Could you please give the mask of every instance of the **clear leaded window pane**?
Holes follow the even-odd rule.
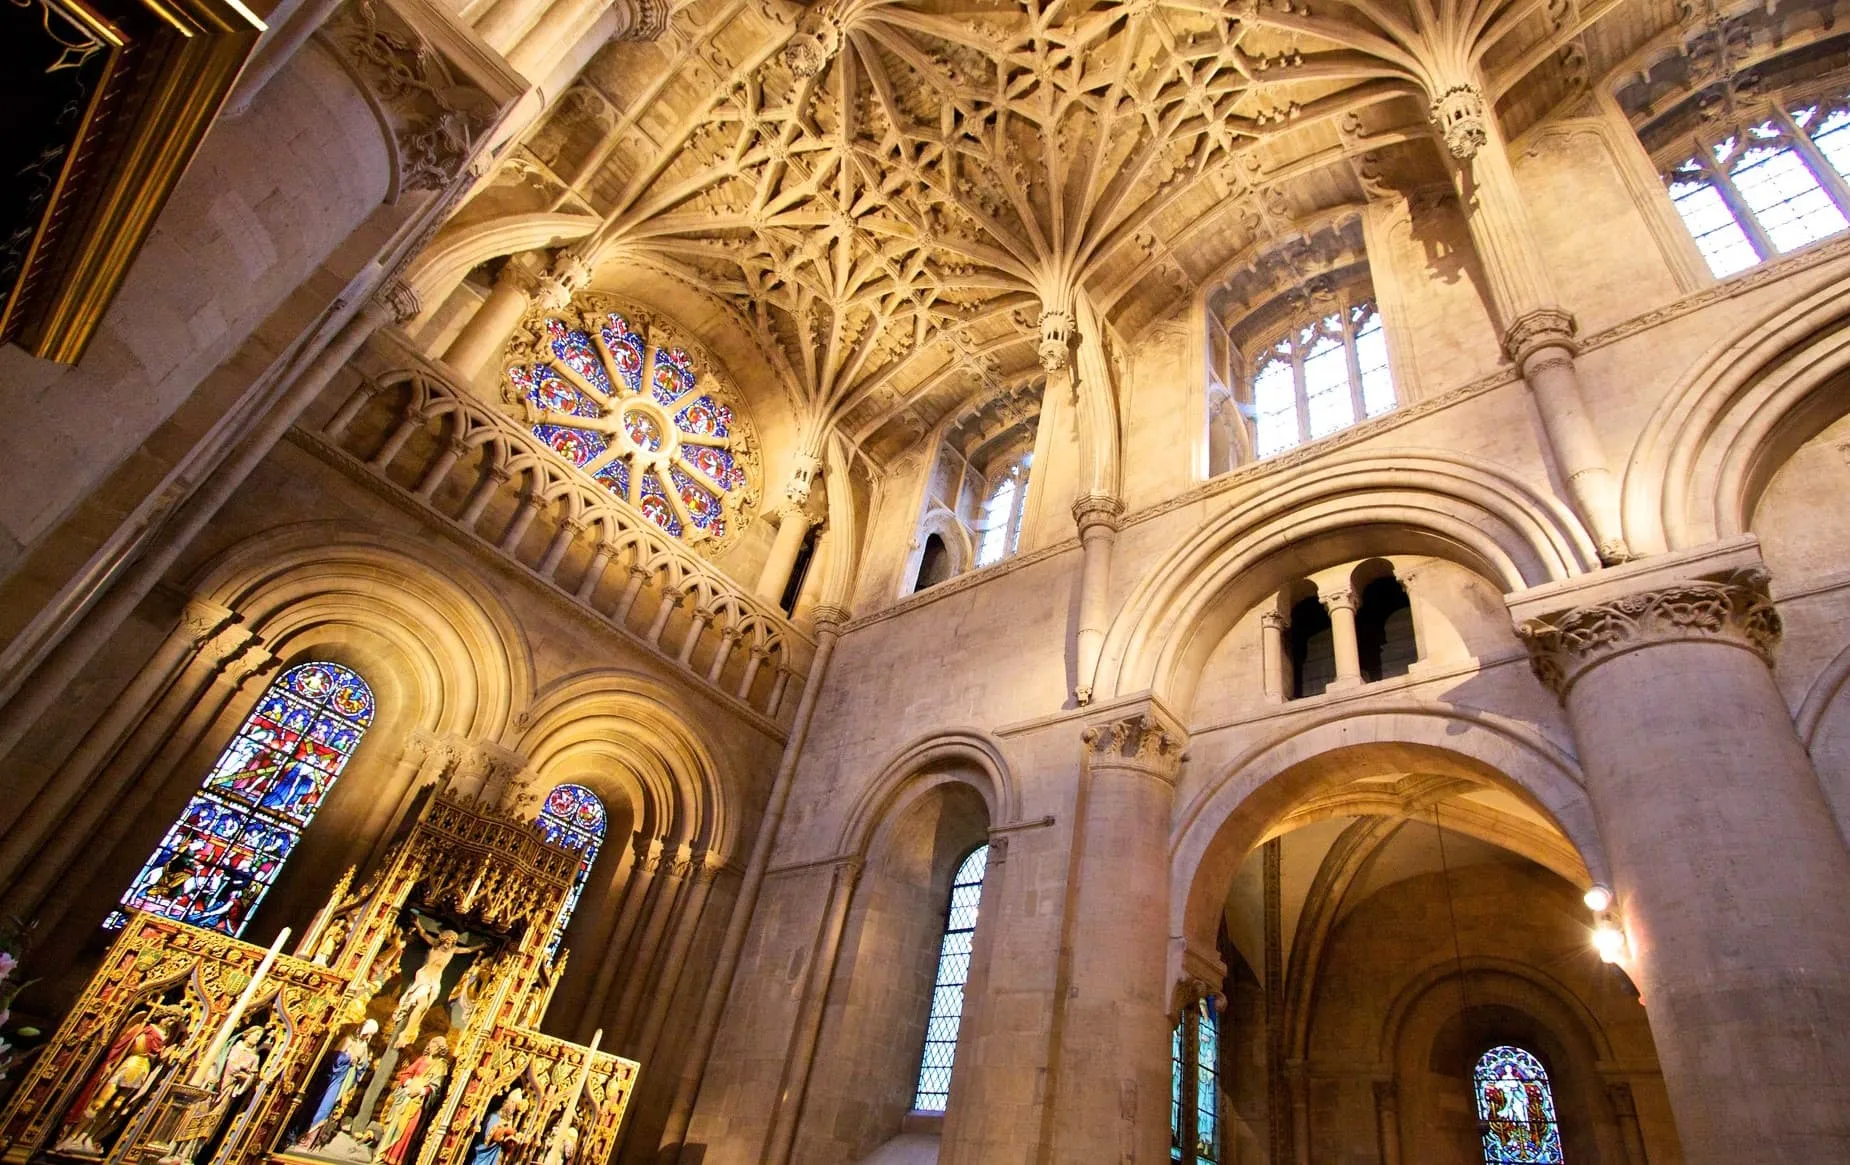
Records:
[[[1304,355],[1303,370],[1311,439],[1315,439],[1349,426],[1356,420],[1350,393],[1349,367],[1340,329],[1340,317],[1333,317],[1336,333],[1320,335]],[[1327,327],[1333,321],[1325,320]]]
[[[1474,1091],[1486,1165],[1560,1165],[1564,1162],[1552,1090],[1545,1069],[1533,1054],[1515,1046],[1498,1046],[1485,1052],[1474,1069]]]
[[[1692,173],[1699,176],[1692,178],[1679,177],[1670,183],[1669,192],[1672,202],[1713,273],[1721,278],[1756,265],[1759,258],[1741,225],[1737,222],[1724,199],[1711,182],[1700,177],[1699,165],[1693,159],[1675,172],[1679,176]]]
[[[963,859],[953,877],[946,927],[943,935],[914,1104],[916,1111],[943,1113],[947,1101],[976,926],[989,846],[980,846]]]
[[[1750,129],[1750,144],[1730,171],[1736,188],[1778,252],[1784,253],[1839,232],[1850,226],[1776,123],[1768,121]]]
[[[1840,176],[1850,179],[1850,107],[1841,107],[1830,111],[1815,123],[1808,126],[1814,144]]]
[[[980,568],[997,562],[1012,549],[1012,534],[1016,524],[1012,521],[1018,485],[1013,473],[1003,476],[991,495],[985,517],[988,524],[982,535],[977,554],[977,564]]]
[[[309,662],[289,669],[267,688],[200,787],[122,897],[121,905],[233,935],[240,934],[371,724],[375,700],[366,682],[353,670],[328,662]],[[111,913],[104,926],[114,930],[127,922],[127,915],[119,910]]]
[[[1253,396],[1256,436],[1255,441],[1257,456],[1266,457],[1292,447],[1300,442],[1296,403],[1295,377],[1289,354],[1291,346],[1287,343],[1280,345],[1287,350],[1282,358],[1275,356],[1263,366],[1253,381]]]
[[[1385,335],[1377,309],[1371,301],[1361,300],[1299,325],[1264,351],[1251,382],[1255,456],[1262,459],[1347,428],[1364,418],[1392,411],[1396,404]]]
[[[1355,341],[1358,365],[1361,375],[1362,393],[1365,416],[1372,417],[1391,411],[1397,403],[1392,382],[1384,331],[1378,311],[1370,304],[1351,309],[1355,327]]]

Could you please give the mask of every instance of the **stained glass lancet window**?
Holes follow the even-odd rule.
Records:
[[[942,1114],[946,1107],[971,958],[989,846],[981,845],[960,861],[953,878],[947,921],[943,935],[914,1104],[916,1111]]]
[[[211,771],[120,900],[123,906],[238,935],[242,930],[368,729],[374,714],[374,695],[358,673],[331,662],[308,662],[287,670],[265,691]],[[126,922],[126,914],[116,910],[104,925],[113,929]]]
[[[604,804],[590,789],[578,784],[564,783],[553,788],[543,803],[535,821],[548,842],[580,852],[581,860],[576,877],[549,944],[549,954],[557,952],[571,917],[580,899],[591,869],[605,836],[607,819]]]
[[[667,534],[694,542],[723,539],[742,524],[741,508],[751,500],[750,468],[756,457],[744,418],[729,404],[701,358],[623,312],[585,304],[543,319],[538,336],[516,342],[508,376],[508,394],[535,436],[614,495],[630,503]]]
[[[1485,1165],[1560,1165],[1564,1161],[1551,1086],[1543,1065],[1530,1052],[1514,1046],[1497,1046],[1486,1051],[1476,1064],[1474,1078],[1477,1112],[1482,1135]]]
[[[1214,997],[1202,998],[1187,1009],[1172,1033],[1171,1160],[1189,1165],[1216,1165],[1220,1162],[1219,1031]]]

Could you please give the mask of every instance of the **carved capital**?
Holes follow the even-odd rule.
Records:
[[[223,667],[226,663],[248,647],[258,643],[257,637],[247,628],[233,624],[221,627],[218,631],[198,643],[198,656],[215,669]]]
[[[234,685],[241,685],[254,677],[262,677],[275,668],[278,663],[276,656],[253,642],[224,666],[225,673]]]
[[[1288,631],[1290,627],[1289,617],[1282,613],[1274,610],[1261,613],[1261,626],[1268,630],[1281,632]]]
[[[1552,365],[1540,361],[1533,367],[1527,364],[1529,358],[1545,349],[1561,349],[1570,357],[1577,352],[1576,334],[1577,322],[1571,313],[1559,308],[1543,307],[1525,314],[1511,324],[1504,337],[1504,346],[1513,361],[1527,376]]]
[[[1165,726],[1148,712],[1085,728],[1082,735],[1088,759],[1094,771],[1108,768],[1134,771],[1172,783],[1178,773],[1186,738],[1179,731]]]
[[[812,611],[812,617],[819,631],[826,627],[838,632],[841,626],[851,619],[851,612],[837,605],[824,603],[816,605]]]
[[[403,324],[416,317],[422,311],[423,305],[415,289],[401,279],[394,278],[387,281],[374,292],[373,302],[393,323]]]
[[[196,647],[202,647],[221,631],[231,625],[237,618],[236,613],[222,605],[201,599],[194,599],[187,602],[182,612],[181,627]]]
[[[1484,95],[1477,86],[1469,83],[1457,83],[1446,89],[1433,99],[1429,112],[1431,121],[1442,137],[1449,153],[1458,161],[1469,161],[1488,143],[1488,128]]]
[[[1040,339],[1038,349],[1039,358],[1044,370],[1050,373],[1066,368],[1070,361],[1071,348],[1077,340],[1077,322],[1072,313],[1064,311],[1044,311],[1039,319]]]
[[[1326,609],[1333,612],[1339,610],[1347,611],[1352,613],[1357,609],[1358,601],[1356,594],[1351,590],[1346,588],[1330,594],[1319,596],[1321,602]]]
[[[610,39],[625,41],[655,41],[660,39],[669,24],[670,10],[667,0],[629,0],[617,6],[620,13],[627,17],[627,25]]]
[[[1629,1083],[1621,1081],[1607,1082],[1606,1088],[1609,1100],[1616,1115],[1622,1119],[1636,1120],[1637,1115],[1634,1094]]]
[[[1101,494],[1086,494],[1075,500],[1072,506],[1072,513],[1078,529],[1082,536],[1091,528],[1101,526],[1116,531],[1125,508],[1123,502],[1118,498]]]
[[[822,470],[822,463],[819,458],[808,454],[798,454],[794,461],[790,478],[785,487],[785,496],[787,501],[797,507],[803,506],[809,501],[815,477]]]
[[[1603,661],[1637,649],[1668,642],[1721,639],[1747,647],[1770,664],[1783,626],[1767,590],[1769,574],[1761,567],[1736,570],[1721,580],[1685,582],[1595,605],[1574,608],[1548,618],[1527,620],[1516,629],[1531,653],[1533,670],[1546,686],[1563,698],[1582,674]]]

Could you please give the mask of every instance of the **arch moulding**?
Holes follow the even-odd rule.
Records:
[[[968,784],[982,796],[987,806],[991,828],[1016,821],[1021,804],[1017,784],[998,740],[981,730],[966,728],[930,734],[907,744],[863,791],[846,816],[836,854],[866,856],[882,824],[903,816],[904,809],[937,787],[951,783]]]

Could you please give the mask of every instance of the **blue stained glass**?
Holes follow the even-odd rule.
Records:
[[[581,785],[567,783],[556,786],[547,796],[535,821],[548,842],[577,851],[582,855],[579,869],[548,946],[549,955],[557,952],[568,923],[580,899],[590,871],[604,839],[607,819],[604,805],[592,791]]]
[[[188,804],[124,894],[121,905],[234,935],[240,933],[371,724],[375,708],[372,691],[357,673],[335,664],[311,661],[286,671],[266,690]],[[127,920],[119,910],[105,924],[113,929]]]
[[[925,1042],[913,1109],[923,1112],[943,1112],[946,1106],[971,957],[975,929],[989,846],[983,844],[962,859],[954,875]]]
[[[558,319],[547,319],[546,362],[508,368],[509,382],[519,397],[552,418],[532,426],[532,432],[557,454],[580,468],[602,461],[593,476],[612,493],[628,501],[633,477],[639,473],[637,505],[662,529],[675,537],[700,532],[717,537],[728,531],[725,509],[728,497],[747,487],[746,472],[730,448],[734,418],[731,408],[701,389],[693,359],[685,349],[670,346],[651,350],[622,314],[605,313],[593,334]],[[653,402],[665,409],[684,400],[669,430],[638,403],[618,414],[619,396],[640,392],[646,379]],[[620,436],[557,421],[576,416],[620,428]],[[599,400],[567,381],[563,368],[613,399]],[[643,471],[666,451],[671,462],[665,469]],[[670,489],[691,520],[685,523],[670,498]]]
[[[1545,1067],[1530,1053],[1515,1046],[1498,1046],[1486,1051],[1477,1064],[1473,1076],[1486,1165],[1560,1165],[1564,1161],[1552,1093]]]

